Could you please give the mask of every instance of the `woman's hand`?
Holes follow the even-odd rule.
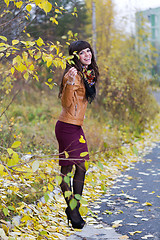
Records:
[[[74,85],[75,81],[75,77],[77,74],[77,69],[74,67],[73,67],[69,69],[68,73],[69,79],[68,84],[70,84]]]

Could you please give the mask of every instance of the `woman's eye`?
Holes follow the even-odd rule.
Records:
[[[91,52],[90,48],[89,50],[88,48],[87,52]]]
[[[84,53],[82,52],[78,53],[81,55]]]

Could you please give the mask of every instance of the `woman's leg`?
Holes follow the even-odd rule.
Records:
[[[80,162],[82,163],[76,164],[76,169],[75,174],[73,180],[73,193],[76,194],[82,195],[84,184],[86,170],[85,166],[85,162]]]
[[[75,208],[72,210],[69,204],[70,200],[71,200],[73,196],[72,194],[69,198],[65,198],[65,191],[71,191],[71,187],[69,182],[69,184],[64,181],[64,177],[68,175],[67,174],[71,172],[72,170],[72,165],[68,165],[70,166],[62,166],[61,169],[62,182],[61,185],[60,185],[65,199],[68,206],[65,211],[67,215],[68,221],[68,223],[70,219],[73,227],[73,228],[77,228],[82,229],[85,223],[85,222],[82,218],[78,210],[78,208]]]
[[[69,204],[69,198],[65,198],[65,191],[71,191],[71,181],[69,181],[69,185],[64,179],[64,177],[68,175],[67,174],[71,172],[72,170],[72,165],[68,165],[66,166],[61,166],[61,171],[62,181],[60,185],[62,191],[67,204],[68,206]]]

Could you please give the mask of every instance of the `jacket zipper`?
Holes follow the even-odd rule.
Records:
[[[77,109],[77,103],[75,106],[75,115],[76,117]]]

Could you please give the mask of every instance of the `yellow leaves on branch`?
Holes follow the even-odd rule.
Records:
[[[16,7],[20,9],[22,7],[23,3],[22,1],[19,1],[15,3]]]
[[[29,13],[32,9],[32,6],[30,4],[26,6],[26,9]]]
[[[0,40],[1,39],[6,42],[7,40],[8,39],[4,36],[0,36]]]
[[[47,16],[47,12],[48,14],[52,9],[52,4],[46,0],[42,0],[38,5],[39,7],[45,11],[45,12]]]
[[[11,148],[16,148],[20,146],[21,144],[21,142],[20,141],[16,141],[12,144]]]
[[[38,46],[41,47],[39,46],[45,45],[42,39],[42,38],[39,37],[37,41],[36,41]]]

